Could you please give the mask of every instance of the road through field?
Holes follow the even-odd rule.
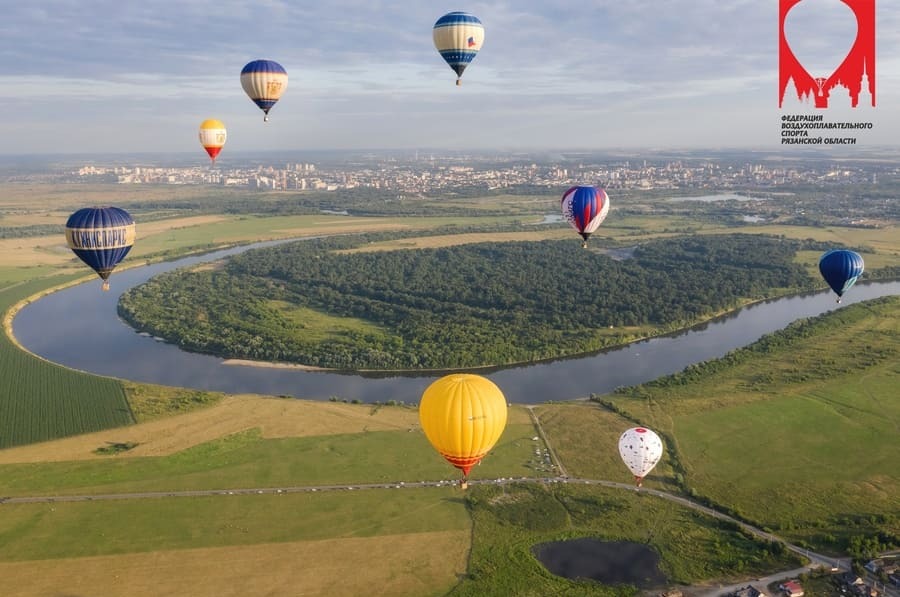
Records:
[[[264,495],[309,492],[317,492],[417,488],[449,486],[456,482],[448,480],[433,481],[417,481],[348,485],[321,485],[282,487],[263,487],[205,490],[124,493],[85,495],[0,497],[0,505],[12,504],[102,501],[114,500],[198,497],[244,495]],[[658,490],[645,488],[638,489],[633,485],[606,480],[560,477],[552,477],[512,479],[508,478],[469,480],[469,485],[502,485],[516,483],[559,483],[596,485],[631,492],[637,491],[671,501],[713,517],[734,523],[746,531],[763,540],[783,543],[788,549],[810,560],[809,565],[798,571],[790,571],[790,575],[822,567],[849,570],[849,562],[816,553],[789,543],[775,535],[684,497]],[[721,594],[726,589],[716,589],[714,594]]]

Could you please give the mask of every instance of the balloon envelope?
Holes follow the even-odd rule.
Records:
[[[227,134],[225,126],[221,121],[214,119],[207,119],[201,123],[199,131],[199,140],[213,162],[220,152],[226,141]]]
[[[278,63],[271,60],[260,59],[252,61],[244,66],[241,72],[241,84],[245,92],[265,114],[264,120],[268,120],[268,112],[280,98],[287,87],[288,81],[288,76],[285,69]]]
[[[834,292],[840,297],[853,286],[864,270],[864,260],[857,252],[841,249],[829,251],[823,254],[819,262],[819,269],[822,276]]]
[[[67,245],[82,261],[95,270],[104,282],[103,289],[108,291],[108,279],[113,270],[127,255],[135,241],[135,222],[125,210],[115,207],[91,207],[78,210],[69,217],[65,229]]]
[[[483,45],[484,37],[484,28],[480,20],[475,16],[465,12],[451,12],[444,15],[437,20],[433,28],[433,40],[436,48],[447,63],[457,74],[457,84],[465,69],[474,58]]]
[[[563,216],[566,220],[582,237],[586,241],[591,234],[595,231],[608,215],[610,205],[608,196],[605,190],[590,186],[575,186],[568,189],[561,198],[561,208]]]
[[[462,471],[465,479],[472,467],[484,457],[496,443],[505,428],[507,417],[507,405],[505,397],[497,386],[486,378],[471,374],[451,374],[436,380],[423,393],[419,407],[420,422],[427,438],[434,448],[451,464]]]
[[[656,433],[646,428],[637,427],[626,430],[620,437],[618,445],[620,456],[625,464],[635,477],[639,487],[643,479],[655,466],[661,458],[663,451],[662,441]]]

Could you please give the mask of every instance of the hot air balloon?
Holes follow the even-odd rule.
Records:
[[[587,241],[589,237],[605,219],[609,211],[609,197],[605,191],[591,186],[574,186],[567,190],[561,198],[561,205],[562,213],[567,222],[583,237],[582,247],[587,247]]]
[[[427,438],[434,448],[451,464],[462,471],[461,488],[466,489],[470,469],[492,449],[504,430],[507,419],[507,403],[500,389],[487,378],[472,374],[451,374],[436,380],[423,393],[419,408],[420,422]]]
[[[433,27],[433,40],[436,48],[447,63],[457,74],[456,84],[461,85],[460,79],[465,69],[474,58],[483,45],[484,37],[484,28],[480,20],[473,15],[463,12],[451,12],[439,18]]]
[[[864,270],[864,262],[862,257],[854,251],[839,249],[829,251],[823,254],[819,262],[819,269],[822,276],[831,288],[838,295],[837,303],[841,302],[842,295],[853,286]]]
[[[288,77],[284,68],[276,62],[271,60],[260,59],[251,62],[244,66],[241,72],[241,83],[245,92],[265,114],[264,121],[268,121],[268,114],[270,110],[279,99],[287,87]]]
[[[210,157],[214,165],[215,159],[220,152],[226,141],[227,133],[224,125],[221,121],[214,119],[207,119],[201,123],[199,131],[199,138],[200,142]]]
[[[135,222],[125,210],[115,207],[90,207],[80,209],[71,215],[66,223],[65,232],[68,247],[85,263],[97,272],[103,281],[102,290],[109,291],[108,279],[114,268],[123,260],[130,250],[135,240]]]
[[[635,477],[637,487],[641,487],[643,479],[655,466],[661,458],[663,451],[662,441],[657,434],[650,430],[642,427],[637,427],[626,430],[619,439],[618,448],[623,461]]]

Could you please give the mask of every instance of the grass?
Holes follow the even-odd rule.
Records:
[[[266,439],[253,429],[202,444],[168,456],[124,459],[74,461],[40,464],[0,464],[0,496],[121,493],[254,487],[283,487],[312,484],[332,485],[449,479],[457,479],[460,475],[432,449],[421,431],[377,431],[336,435]],[[532,476],[535,463],[531,438],[536,431],[529,423],[509,424],[494,450],[471,473],[472,479],[506,476]]]
[[[0,563],[0,594],[10,597],[24,597],[54,595],[101,595],[111,597],[152,597],[189,594],[193,597],[212,597],[258,595],[294,595],[301,586],[304,595],[359,595],[374,592],[387,596],[415,595],[424,597],[445,595],[465,570],[467,562],[469,530],[461,531],[418,532],[405,534],[184,549],[115,555]]]
[[[711,579],[720,581],[757,575],[775,569],[787,569],[799,563],[796,557],[780,549],[749,537],[734,526],[650,496],[570,483],[570,484],[493,486],[476,488],[467,495],[474,523],[474,538],[468,576],[450,595],[506,595],[529,596],[556,595],[637,595],[636,588],[629,586],[604,586],[588,580],[567,580],[547,572],[532,555],[531,549],[535,544],[589,536],[603,540],[645,543],[661,555],[661,568],[672,584],[694,584]]]
[[[618,439],[626,429],[636,426],[636,423],[593,402],[574,402],[546,404],[535,407],[535,411],[540,420],[542,427],[549,437],[554,450],[570,477],[589,479],[601,479],[629,483],[634,481],[633,476],[623,464],[618,452]],[[644,482],[645,486],[664,490],[675,490],[672,471],[665,454],[663,458]]]
[[[333,316],[326,313],[305,307],[301,307],[285,301],[270,300],[266,304],[279,312],[295,329],[294,333],[301,335],[306,341],[319,342],[329,339],[344,338],[352,334],[358,334],[375,335],[387,337],[386,332],[382,327],[358,318]]]
[[[900,298],[895,297],[851,306],[799,326],[794,339],[764,338],[755,352],[737,351],[751,357],[725,359],[706,372],[699,369],[643,386],[630,394],[634,397],[613,396],[609,399],[631,416],[673,437],[688,485],[698,493],[727,506],[760,525],[772,528],[790,540],[806,542],[828,552],[840,552],[850,535],[881,529],[900,535],[900,477],[893,473],[896,454],[900,453],[900,403],[893,399],[900,384]]]
[[[172,499],[161,498],[43,504],[13,504],[4,506],[4,515],[0,521],[0,561],[66,558],[192,548],[389,535],[467,529],[468,521],[464,506],[452,487],[422,489],[310,492],[274,494],[231,495]]]
[[[182,414],[217,403],[224,397],[222,393],[138,383],[127,381],[123,381],[123,386],[136,423],[149,421],[177,414]]]

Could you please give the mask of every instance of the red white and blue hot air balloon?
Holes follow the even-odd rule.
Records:
[[[829,250],[821,256],[819,263],[819,269],[822,276],[838,297],[837,303],[841,302],[841,296],[852,287],[864,270],[864,260],[857,252],[843,249]]]
[[[264,121],[268,121],[268,112],[280,98],[287,87],[288,81],[288,76],[285,69],[278,63],[271,60],[259,59],[246,64],[242,70],[240,78],[242,87],[247,94],[265,114]]]
[[[586,247],[589,236],[595,231],[608,215],[609,209],[609,198],[606,192],[602,189],[591,186],[573,186],[562,195],[561,204],[562,214],[566,220],[583,238],[582,246]]]
[[[115,207],[91,207],[79,209],[68,218],[65,228],[65,233],[68,247],[85,263],[97,272],[103,281],[102,290],[109,291],[108,279],[114,268],[125,258],[135,241],[135,222],[125,210]]]
[[[480,20],[472,14],[457,11],[446,14],[439,18],[433,28],[433,40],[436,48],[447,63],[457,74],[456,84],[460,85],[460,79],[465,69],[474,58],[483,45],[484,39],[484,28]]]

